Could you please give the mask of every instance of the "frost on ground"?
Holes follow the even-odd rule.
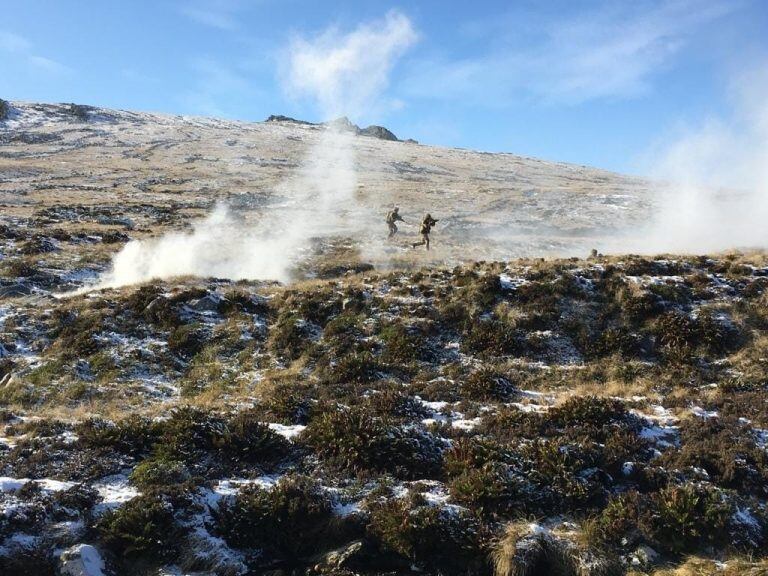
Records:
[[[330,573],[367,572],[487,573],[489,553],[517,569],[560,556],[577,569],[653,572],[655,566],[692,554],[738,568],[745,552],[759,560],[766,548],[766,487],[768,476],[766,379],[768,266],[761,255],[714,258],[604,258],[599,261],[518,261],[403,272],[370,272],[284,286],[272,283],[181,279],[58,299],[31,295],[6,297],[1,309],[0,464],[0,562],[6,574],[34,561],[44,575],[102,562],[104,574],[151,570],[172,573],[244,574],[285,564]],[[536,530],[522,520],[539,517]]]

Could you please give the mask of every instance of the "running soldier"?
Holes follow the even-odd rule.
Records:
[[[393,237],[398,231],[396,224],[397,221],[405,222],[403,218],[399,215],[399,207],[395,206],[387,215],[386,220],[389,230],[389,238]]]
[[[411,247],[415,248],[422,245],[426,245],[426,249],[429,250],[430,248],[430,240],[429,235],[433,226],[435,225],[438,220],[432,218],[430,214],[427,213],[421,223],[420,232],[422,239],[420,242],[413,243]]]

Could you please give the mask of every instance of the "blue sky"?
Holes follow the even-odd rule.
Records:
[[[366,23],[375,29],[389,11],[396,10],[410,21],[417,39],[394,61],[388,82],[375,105],[351,112],[356,123],[382,123],[404,138],[412,137],[424,143],[520,154],[597,166],[625,172],[644,172],[642,160],[666,135],[713,117],[728,119],[731,108],[730,80],[745,69],[768,62],[768,2],[763,0],[511,1],[424,1],[399,4],[368,0],[329,2],[290,0],[28,0],[3,3],[0,24],[0,97],[12,100],[83,103],[116,108],[258,120],[275,113],[313,120],[322,119],[318,103],[284,88],[288,51],[297,38],[313,39],[325,32],[332,40]]]

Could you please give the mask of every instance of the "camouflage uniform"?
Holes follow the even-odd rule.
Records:
[[[387,214],[386,221],[389,228],[389,233],[388,237],[390,238],[396,234],[398,230],[396,223],[398,221],[404,222],[404,219],[400,216],[398,207],[396,207]]]
[[[438,220],[432,218],[430,214],[426,214],[424,218],[421,223],[420,232],[422,239],[421,241],[412,244],[413,248],[418,247],[416,246],[426,245],[426,249],[429,250],[430,248],[430,240],[429,235],[433,226],[435,225]]]

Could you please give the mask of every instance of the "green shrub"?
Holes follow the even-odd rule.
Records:
[[[333,464],[353,473],[368,472],[387,472],[402,478],[431,478],[439,473],[442,457],[442,444],[436,437],[415,426],[407,426],[391,422],[375,415],[363,407],[348,409],[327,410],[312,420],[302,435],[303,440],[320,456],[328,460]]]
[[[168,337],[168,348],[174,353],[186,359],[190,359],[198,353],[203,347],[206,339],[203,331],[198,324],[189,324],[176,327],[170,333]]]
[[[261,549],[271,556],[293,562],[299,557],[304,557],[317,552],[328,530],[333,517],[331,501],[318,484],[306,476],[285,476],[272,488],[267,490],[256,485],[245,486],[231,502],[223,502],[216,516],[216,526],[227,542],[234,547],[244,549]]]
[[[550,420],[557,425],[564,426],[588,425],[598,427],[604,426],[626,420],[629,415],[623,403],[619,400],[588,395],[586,396],[572,396],[560,405],[551,409],[548,415]]]
[[[674,486],[666,488],[651,496],[651,511],[641,518],[640,525],[644,535],[661,549],[675,553],[691,553],[713,545],[718,549],[728,541],[728,527],[734,511],[732,506],[718,490],[709,487],[687,484],[682,486]]]
[[[172,411],[170,417],[160,425],[161,433],[155,448],[156,455],[164,459],[182,461],[191,467],[204,466],[223,444],[228,432],[226,422],[222,417],[188,406],[183,406]]]
[[[695,322],[686,315],[676,312],[668,312],[659,317],[654,328],[657,339],[657,346],[667,361],[674,362],[686,362],[690,360],[697,338],[697,328]]]
[[[54,554],[54,543],[44,542],[36,543],[30,547],[24,546],[16,546],[5,550],[0,556],[0,573],[4,576],[55,576],[59,573],[57,569],[58,562]]]
[[[280,461],[290,450],[290,443],[284,438],[269,428],[269,426],[260,422],[258,410],[244,410],[235,414],[227,423],[227,434],[223,441],[223,448],[229,458],[239,462],[255,463],[270,466]]]
[[[397,364],[414,362],[422,358],[424,352],[422,340],[420,336],[410,331],[401,323],[394,323],[385,327],[379,334],[384,343],[384,348],[381,355],[381,359],[385,362],[391,364]]]
[[[461,386],[462,395],[465,399],[480,401],[503,401],[508,400],[515,390],[511,381],[505,376],[492,368],[484,366],[472,372],[466,377]]]
[[[10,113],[10,106],[8,102],[0,98],[0,121],[7,119]]]
[[[158,439],[159,433],[158,425],[146,418],[139,416],[132,416],[115,423],[98,418],[91,418],[76,424],[74,430],[78,437],[79,444],[88,448],[96,448],[107,447],[123,453],[135,456],[147,454]]]
[[[704,469],[710,477],[711,481],[723,487],[737,490],[742,493],[763,496],[768,482],[768,455],[765,450],[756,445],[751,428],[741,423],[735,418],[724,418],[694,418],[685,420],[680,423],[680,445],[677,449],[665,451],[659,461],[660,464],[674,470],[681,470],[694,467]]]
[[[494,462],[489,462],[478,468],[468,469],[451,480],[448,487],[452,499],[484,515],[506,514],[515,511],[525,511],[527,496],[533,488],[520,476],[514,474],[512,469],[508,466]]]
[[[496,463],[508,463],[511,459],[511,454],[508,448],[496,440],[485,436],[459,437],[453,441],[449,449],[444,452],[443,468],[446,476],[452,478],[472,469],[480,468],[487,464]]]
[[[480,528],[477,521],[468,514],[437,506],[414,504],[407,499],[392,499],[373,507],[368,528],[369,535],[385,550],[395,553],[422,568],[441,574],[461,574],[476,573],[484,564],[484,556],[480,543]]]
[[[289,424],[306,424],[309,419],[312,404],[308,395],[310,391],[300,386],[295,386],[291,384],[279,384],[262,396],[256,408],[260,413],[265,421]]]
[[[364,384],[372,382],[376,379],[380,366],[373,354],[367,351],[346,354],[328,366],[322,369],[321,374],[323,382],[330,384]]]
[[[278,318],[276,323],[270,328],[269,333],[268,345],[270,350],[279,357],[290,361],[298,359],[302,355],[312,342],[312,334],[309,324],[299,316],[294,314],[287,314],[283,313]]]
[[[136,466],[129,476],[132,483],[142,490],[160,486],[168,486],[183,483],[191,478],[189,471],[183,462],[158,458],[148,458]]]
[[[64,105],[64,110],[69,114],[79,121],[85,122],[89,120],[90,112],[95,109],[91,106],[70,103]]]
[[[96,528],[101,540],[105,547],[118,556],[126,559],[137,558],[168,561],[172,559],[178,549],[178,539],[182,530],[176,521],[172,498],[165,494],[157,492],[152,492],[135,497],[116,510],[107,512],[98,522]]]
[[[520,351],[521,347],[513,329],[505,323],[496,319],[475,319],[470,322],[465,331],[461,346],[469,352],[485,356],[501,356],[514,354]]]

